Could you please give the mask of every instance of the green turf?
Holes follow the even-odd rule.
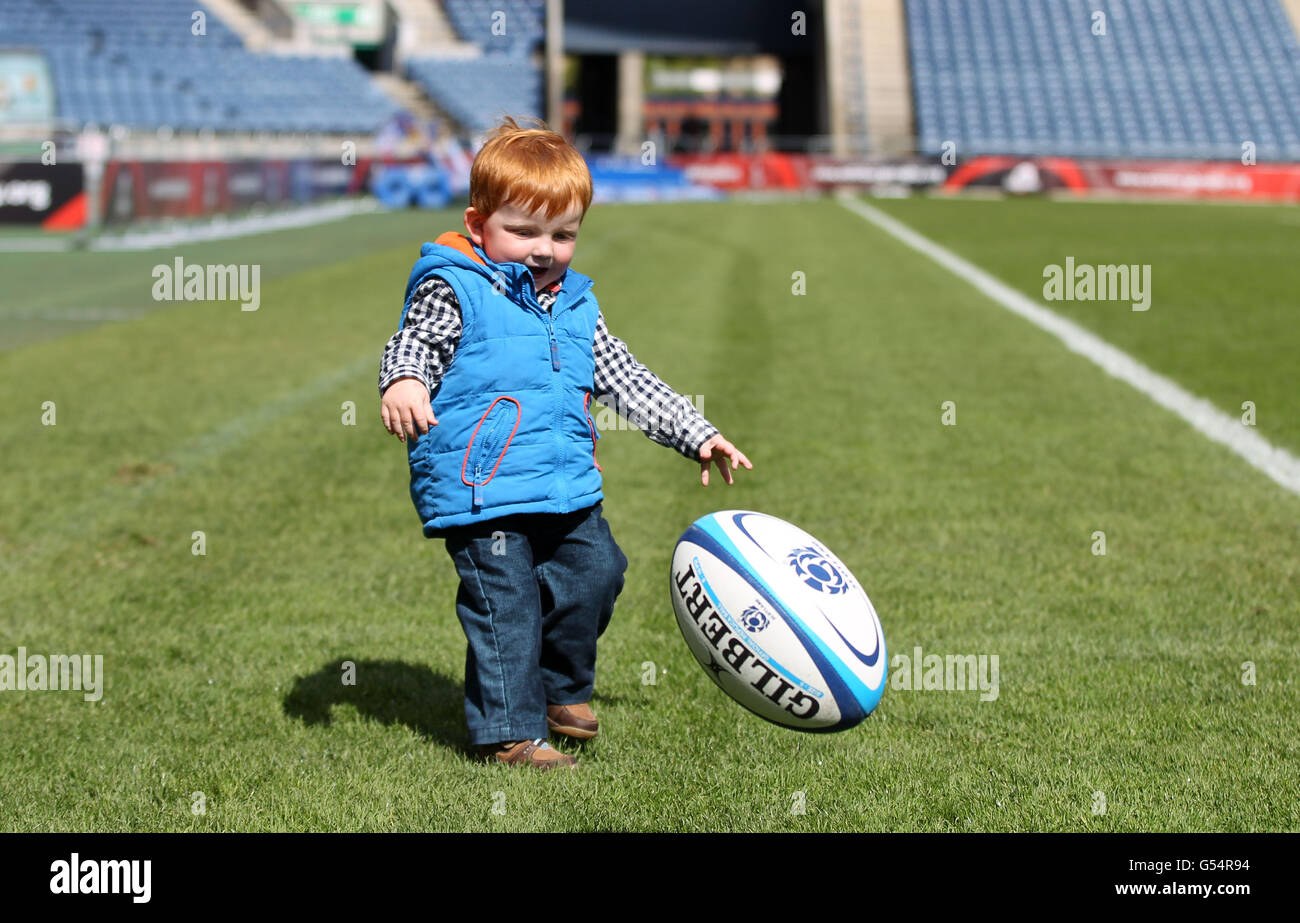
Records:
[[[108,680],[98,705],[73,692],[0,692],[0,828],[7,830],[1293,830],[1300,826],[1296,626],[1300,500],[1163,410],[831,201],[804,203],[598,207],[587,217],[574,266],[594,277],[610,329],[680,392],[704,395],[704,412],[755,461],[732,488],[699,485],[697,466],[631,431],[608,431],[600,446],[610,523],[630,562],[627,584],[601,648],[595,708],[603,724],[576,773],[546,774],[471,763],[460,699],[465,644],[454,614],[455,576],[440,542],[423,540],[406,491],[405,452],[378,422],[377,367],[418,242],[455,225],[453,214],[374,216],[323,227],[149,254],[0,255],[5,311],[18,299],[50,306],[99,301],[144,313],[0,352],[0,509],[0,651],[103,653]],[[879,608],[891,653],[998,654],[1001,694],[887,691],[877,712],[849,733],[807,736],[766,724],[723,697],[687,652],[667,598],[672,543],[696,516],[725,507],[757,508],[798,523],[838,551]],[[188,261],[259,260],[263,266],[262,309],[245,313],[232,303],[158,305],[149,300],[149,267],[180,253]],[[1188,238],[1225,275],[1243,268],[1208,242],[1221,209],[1137,208],[1148,227]],[[1270,299],[1291,265],[1281,256],[1240,273],[1238,315],[1274,323]],[[1274,350],[1259,348],[1244,361],[1246,381],[1295,376]],[[965,229],[982,248],[1022,202]],[[922,225],[930,203],[902,203],[892,211]],[[56,401],[57,426],[41,426],[42,402]],[[956,403],[957,426],[941,426],[941,403]],[[1106,531],[1108,555],[1091,554],[1095,530]],[[190,554],[194,531],[206,533],[207,556]],[[343,401],[356,402],[357,426],[342,425]],[[341,684],[343,662],[356,664],[357,686]],[[791,294],[793,272],[805,273],[807,295]],[[1256,685],[1241,683],[1243,662],[1255,663]],[[1134,217],[1115,210],[1114,235]],[[1160,321],[1161,292],[1145,321]]]
[[[262,283],[352,259],[360,252],[405,247],[417,256],[419,243],[436,235],[454,213],[406,212],[362,215],[296,232],[284,232],[144,252],[0,253],[0,352],[42,340],[91,329],[103,323],[161,310],[194,311],[188,302],[153,301],[153,266],[170,263],[178,254],[187,262],[260,265]],[[389,294],[396,290],[399,308],[404,280],[383,280]]]
[[[1045,266],[1064,266],[1068,256],[1078,265],[1150,265],[1151,301],[1146,311],[1134,311],[1131,302],[1054,300],[1048,304],[1236,418],[1243,414],[1242,403],[1253,401],[1259,434],[1296,452],[1300,450],[1300,329],[1294,316],[1300,282],[1300,211],[1293,206],[1148,204],[938,198],[926,200],[880,201],[878,206],[1039,301],[1044,301]]]

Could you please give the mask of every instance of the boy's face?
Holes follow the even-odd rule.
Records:
[[[563,275],[573,256],[583,214],[578,205],[553,218],[547,218],[544,210],[530,211],[506,202],[486,219],[472,207],[466,209],[464,220],[471,239],[495,262],[517,262],[525,264],[532,272],[536,290],[540,291]]]

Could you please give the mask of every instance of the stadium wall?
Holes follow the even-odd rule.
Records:
[[[952,194],[973,191],[1012,194],[1060,193],[1072,196],[1242,200],[1300,202],[1300,164],[1250,165],[1216,162],[1130,160],[1095,160],[1055,157],[979,156],[963,164],[948,166],[936,158],[911,157],[875,158],[770,152],[754,155],[735,153],[676,155],[669,162],[683,170],[688,180],[730,192],[822,192],[844,186],[870,189],[891,194],[913,190]]]

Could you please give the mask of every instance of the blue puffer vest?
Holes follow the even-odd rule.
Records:
[[[403,324],[415,290],[432,276],[442,277],[453,287],[461,308],[462,332],[451,362],[431,398],[438,425],[408,444],[411,494],[427,538],[440,537],[446,528],[482,522],[513,513],[536,512],[564,513],[590,506],[603,498],[601,472],[594,453],[598,435],[590,412],[595,370],[593,347],[598,311],[590,279],[568,268],[558,297],[549,314],[536,300],[531,274],[522,263],[494,263],[464,236],[450,232],[423,246],[406,287]]]

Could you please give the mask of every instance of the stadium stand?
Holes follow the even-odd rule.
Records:
[[[495,54],[474,58],[412,58],[407,61],[407,73],[440,107],[468,129],[478,132],[494,125],[501,114],[540,116],[542,108],[543,83],[541,68],[527,56],[514,54]]]
[[[0,43],[9,48],[36,48],[48,55],[55,85],[58,118],[71,121],[148,128],[167,126],[179,130],[371,133],[393,116],[399,107],[371,82],[366,71],[351,58],[259,54],[248,51],[239,36],[202,5],[191,0],[5,0],[0,5]],[[204,34],[193,35],[194,12],[204,12]]]
[[[526,54],[544,40],[545,6],[544,0],[442,0],[442,4],[453,27],[463,40],[479,45],[486,53]]]
[[[919,149],[939,154],[945,141],[954,141],[961,153],[1046,154],[1097,156],[1241,158],[1243,142],[1254,142],[1258,160],[1300,160],[1300,44],[1279,0],[1100,0],[1084,5],[1038,0],[907,0],[906,8]],[[1105,14],[1105,35],[1094,34],[1093,9]]]
[[[407,74],[438,106],[470,131],[481,131],[495,124],[501,114],[541,116],[544,87],[542,71],[532,54],[544,40],[545,0],[443,0],[442,5],[452,26],[463,41],[477,49],[478,56],[436,54],[407,57],[405,64]]]

